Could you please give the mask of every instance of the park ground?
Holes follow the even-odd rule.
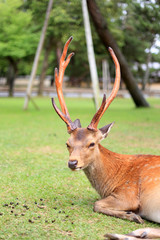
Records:
[[[68,154],[65,144],[68,137],[65,125],[53,110],[50,99],[48,98],[34,98],[40,110],[35,110],[31,103],[27,111],[23,110],[24,98],[0,98],[0,105],[0,197],[0,239],[63,239],[75,239],[80,240],[103,239],[104,234],[108,232],[113,233],[127,233],[142,226],[128,221],[106,216],[93,212],[93,204],[99,197],[86,178],[82,171],[74,172],[70,171],[67,166]],[[150,108],[135,108],[131,99],[116,98],[101,120],[99,126],[100,127],[114,121],[116,122],[108,137],[101,144],[112,151],[127,154],[160,154],[160,99],[156,99],[152,98],[148,99],[151,106]],[[92,118],[95,110],[91,99],[68,99],[67,97],[66,101],[72,120],[80,117],[82,126],[86,127]],[[145,221],[143,227],[156,227],[159,225]]]

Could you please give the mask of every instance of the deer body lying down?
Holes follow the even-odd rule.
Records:
[[[138,223],[143,223],[142,217],[160,224],[160,156],[148,155],[125,155],[112,152],[100,145],[100,141],[106,138],[114,123],[107,125],[100,129],[97,128],[99,122],[104,113],[117,94],[120,83],[120,67],[117,59],[112,49],[109,50],[115,64],[116,70],[116,74],[114,86],[111,94],[107,100],[105,94],[102,103],[99,109],[94,116],[87,128],[82,128],[79,119],[72,122],[64,100],[62,89],[63,76],[66,68],[73,54],[72,52],[65,61],[68,46],[72,39],[71,37],[67,42],[64,48],[60,61],[59,74],[57,69],[55,69],[55,81],[58,97],[62,110],[61,112],[52,98],[53,107],[62,120],[66,123],[70,137],[66,144],[70,154],[68,165],[71,170],[83,170],[92,185],[98,192],[102,199],[96,202],[94,206],[94,211],[108,215],[137,222]],[[160,233],[158,232],[156,237],[160,237]]]
[[[72,132],[67,144],[70,155],[69,162],[69,167],[73,170],[83,169],[87,177],[102,199],[96,202],[94,206],[94,211],[103,213],[104,214],[137,222],[142,223],[141,217],[160,223],[160,156],[146,155],[126,155],[114,153],[105,148],[98,143],[108,134],[112,124],[105,127],[105,133],[103,128],[95,132],[88,130],[89,129],[78,128]]]

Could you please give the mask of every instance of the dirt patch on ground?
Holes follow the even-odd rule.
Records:
[[[58,150],[54,148],[54,149],[49,146],[46,145],[46,146],[37,147],[33,148],[26,148],[26,150],[30,153],[37,153],[46,154],[61,153],[61,151],[59,148]]]
[[[160,109],[160,105],[154,105],[154,108],[159,109]]]
[[[139,148],[141,149],[145,148],[143,149],[148,149],[148,151],[154,150],[156,149],[160,149],[160,143],[156,140],[158,139],[148,139],[148,140],[141,138],[138,136],[137,137],[129,135],[128,136],[121,134],[121,139],[123,139],[123,143],[126,148],[129,149],[127,148],[135,149]],[[149,151],[148,153],[150,153]]]

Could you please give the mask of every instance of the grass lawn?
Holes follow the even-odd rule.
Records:
[[[12,98],[1,98],[0,101],[0,239],[39,239],[75,239],[79,240],[83,239],[87,240],[92,239],[103,239],[103,235],[107,232],[114,233],[126,233],[142,226],[135,223],[102,215],[93,212],[93,204],[99,197],[90,184],[82,171],[76,172],[70,171],[67,166],[68,154],[65,144],[68,137],[65,123],[58,116],[53,109],[49,98],[37,98],[36,101],[40,108],[38,112],[31,104],[28,111],[22,111],[24,99]],[[100,121],[99,128],[115,120],[115,125],[111,131],[107,139],[102,142],[103,145],[113,151],[121,153],[134,154],[142,153],[151,154],[160,154],[160,99],[149,99],[152,108],[147,109],[136,109],[132,101],[124,99],[116,99]],[[66,101],[72,120],[80,117],[82,126],[86,127],[90,122],[94,113],[94,109],[92,100],[86,99],[67,99]],[[157,227],[158,225],[145,221],[144,227],[150,226]]]

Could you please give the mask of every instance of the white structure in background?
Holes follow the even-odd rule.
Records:
[[[82,8],[83,16],[85,31],[86,40],[87,46],[88,58],[90,70],[91,79],[92,83],[93,90],[95,103],[96,109],[98,109],[99,105],[100,90],[99,89],[99,82],[98,77],[96,64],[94,52],[93,45],[91,30],[90,25],[88,11],[86,0],[82,0]]]
[[[109,91],[111,88],[111,80],[110,76],[109,67],[108,63],[106,59],[103,59],[102,64],[102,78],[103,88],[103,92],[107,94],[108,95],[109,95]]]

